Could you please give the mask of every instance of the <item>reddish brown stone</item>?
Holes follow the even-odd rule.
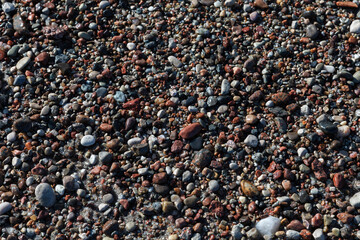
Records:
[[[275,105],[287,105],[289,103],[290,97],[288,93],[280,92],[275,94],[272,97],[272,101],[273,101]]]
[[[315,227],[320,227],[323,223],[322,215],[319,213],[317,213],[311,220],[311,225]]]
[[[253,200],[250,204],[249,202],[248,209],[248,210],[250,213],[254,213],[256,210],[256,204]]]
[[[102,230],[106,235],[110,236],[112,232],[116,231],[118,229],[119,225],[117,221],[113,220],[110,220],[108,221],[103,225]]]
[[[123,104],[123,108],[128,109],[135,109],[139,107],[140,103],[140,99],[139,98],[135,98],[137,99],[131,100]]]
[[[296,231],[300,231],[306,228],[304,226],[299,220],[293,220],[287,225],[287,229],[295,230]]]
[[[273,173],[273,177],[275,180],[281,178],[282,176],[282,170],[277,170]]]
[[[311,232],[305,229],[304,229],[300,231],[300,234],[303,240],[309,240],[313,239],[312,236]]]
[[[202,126],[198,123],[194,123],[187,126],[180,131],[179,136],[183,138],[184,139],[189,139],[193,138],[199,134],[202,128]]]
[[[358,8],[358,5],[356,3],[349,1],[344,1],[346,2],[341,1],[337,1],[339,2],[336,2],[336,6],[341,7],[356,8]]]
[[[343,175],[339,173],[335,173],[333,177],[333,182],[335,187],[340,188],[344,187],[345,185],[345,180]]]
[[[41,53],[35,58],[35,62],[38,62],[45,65],[48,63],[49,58],[49,54],[47,52],[43,52]]]
[[[152,181],[153,183],[158,184],[163,184],[167,182],[167,176],[166,172],[162,172],[160,173],[154,174]]]
[[[129,208],[129,203],[127,199],[120,199],[119,203],[123,206],[125,210],[128,210]]]
[[[105,132],[111,132],[113,128],[113,126],[109,124],[103,123],[102,123],[99,128],[101,128],[99,129]]]
[[[254,2],[254,6],[262,9],[267,9],[268,7],[268,5],[262,0],[255,0]]]
[[[179,153],[181,152],[183,148],[183,144],[181,140],[175,140],[171,147],[171,152],[174,153]]]
[[[6,55],[6,53],[2,50],[0,50],[0,61],[4,59]]]
[[[262,91],[260,90],[255,91],[249,98],[249,101],[255,102],[261,100],[263,96]]]
[[[351,222],[353,220],[354,216],[354,215],[344,212],[345,213],[341,213],[337,214],[337,217],[342,223],[347,224]]]

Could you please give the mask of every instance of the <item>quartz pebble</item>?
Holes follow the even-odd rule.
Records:
[[[256,223],[256,228],[263,237],[266,236],[270,237],[274,235],[277,230],[278,232],[278,230],[280,226],[280,219],[277,218],[272,216],[270,216],[268,217],[263,219]]]

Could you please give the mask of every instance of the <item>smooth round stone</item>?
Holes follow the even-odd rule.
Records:
[[[338,129],[337,136],[341,138],[346,137],[350,135],[350,127],[346,125],[342,125],[344,126],[338,126]]]
[[[22,70],[29,64],[31,60],[30,57],[24,57],[18,61],[16,65],[16,68],[21,71]]]
[[[265,103],[266,107],[272,108],[273,106],[274,108],[274,102],[271,100],[270,100]]]
[[[304,155],[309,152],[308,151],[306,148],[302,147],[300,147],[297,151],[299,157],[301,157],[306,156]]]
[[[220,5],[222,5],[220,1],[216,1],[214,4],[214,6],[218,8],[222,6]]]
[[[24,75],[17,75],[14,80],[13,85],[15,86],[19,86],[23,85],[26,81],[26,76]]]
[[[29,186],[33,184],[34,182],[34,178],[31,176],[27,178],[26,181],[26,185]]]
[[[129,43],[128,42],[127,47],[129,50],[134,50],[136,48],[136,44],[134,43]]]
[[[297,240],[301,239],[301,237],[300,233],[294,230],[288,230],[287,229],[286,234],[287,239],[292,240]]]
[[[131,232],[135,231],[137,227],[135,222],[131,221],[129,222],[127,222],[125,226],[126,231]]]
[[[99,204],[98,208],[100,212],[102,212],[106,211],[109,207],[109,205],[105,203],[100,203],[102,204]]]
[[[96,23],[93,22],[89,24],[89,29],[96,30],[98,26]]]
[[[260,14],[256,11],[255,11],[251,13],[250,16],[250,20],[255,22],[256,21],[260,18]]]
[[[40,113],[40,115],[44,116],[49,114],[50,110],[50,107],[47,105],[43,107]]]
[[[63,196],[65,193],[65,187],[62,185],[59,184],[55,186],[55,190],[58,194],[59,192],[59,195]]]
[[[255,115],[249,114],[251,115],[247,115],[245,119],[245,122],[249,124],[251,124],[251,125],[256,123],[258,119],[257,118]]]
[[[12,209],[12,205],[8,202],[4,202],[0,204],[0,215],[3,215],[8,212]]]
[[[220,108],[217,109],[217,112],[221,114],[227,112],[228,108],[228,106],[226,105],[222,105],[218,107]]]
[[[22,162],[20,158],[16,157],[15,156],[12,160],[12,166],[14,166],[16,168],[21,166]]]
[[[36,188],[35,190],[35,194],[36,198],[42,206],[46,207],[50,207],[54,205],[55,204],[56,198],[55,193],[52,187],[47,183],[40,183]]]
[[[91,40],[91,36],[86,32],[79,32],[78,35],[79,38],[82,38],[86,40]]]
[[[356,208],[360,208],[360,192],[359,192],[355,194],[350,198],[350,200],[349,201],[352,206]]]
[[[91,135],[86,135],[82,137],[81,141],[81,145],[86,147],[91,146],[94,144],[95,144],[95,137]]]
[[[303,105],[302,107],[301,105],[300,111],[301,115],[306,116],[310,115],[311,114],[311,110],[309,106],[307,105]]]
[[[111,204],[114,200],[114,198],[112,194],[110,193],[104,195],[102,200],[103,200],[104,203]]]
[[[14,142],[15,141],[17,137],[16,132],[12,131],[14,132],[10,132],[7,136],[7,141],[10,142]]]
[[[105,9],[107,6],[111,6],[110,5],[109,1],[101,1],[99,4],[99,8],[101,9]]]
[[[328,120],[323,120],[318,123],[320,128],[325,134],[332,135],[336,134],[338,130],[337,126],[333,123]]]
[[[318,37],[319,33],[318,29],[317,28],[314,24],[311,24],[307,26],[306,29],[306,36],[314,40],[315,39]]]
[[[236,163],[230,163],[229,166],[230,169],[233,170],[237,170],[239,167],[240,166]]]
[[[335,68],[333,66],[329,65],[324,65],[324,68],[323,69],[329,73],[334,73],[335,72]]]
[[[221,95],[225,95],[229,94],[230,88],[230,84],[228,80],[226,79],[225,78],[222,82],[221,87]]]
[[[218,181],[216,180],[211,180],[210,182],[209,180],[208,187],[209,185],[209,190],[213,191],[214,192],[218,191],[220,187]]]
[[[257,147],[258,143],[258,140],[256,136],[249,134],[251,135],[248,135],[244,141],[245,144],[250,147]]]
[[[274,235],[278,230],[281,224],[281,223],[280,219],[272,216],[270,216],[261,220],[256,224],[256,228],[263,237],[266,236],[270,237]]]
[[[174,56],[170,56],[169,55],[168,60],[171,64],[177,68],[180,68],[182,65],[182,63],[179,59]]]
[[[350,28],[350,32],[353,33],[360,33],[360,20],[355,20],[351,23]]]

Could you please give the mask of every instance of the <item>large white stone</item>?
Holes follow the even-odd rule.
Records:
[[[351,23],[350,28],[350,32],[353,33],[360,33],[360,20],[355,20]]]
[[[359,192],[355,194],[350,198],[350,203],[352,206],[356,208],[360,208],[360,192]]]

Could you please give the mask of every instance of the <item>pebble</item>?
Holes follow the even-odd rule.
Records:
[[[220,186],[217,180],[213,180],[209,181],[209,190],[213,192],[215,192],[219,190]]]
[[[10,13],[14,11],[15,11],[15,7],[13,3],[7,2],[5,2],[4,4],[3,2],[2,9],[5,13]]]
[[[258,146],[258,140],[256,136],[249,134],[251,135],[248,135],[244,141],[244,142],[247,146],[252,147],[254,148]]]
[[[12,131],[14,132],[10,132],[7,136],[8,137],[6,137],[8,142],[15,142],[17,137],[16,132]]]
[[[95,137],[91,135],[86,135],[82,137],[81,141],[81,145],[85,147],[88,147],[93,145],[94,143],[95,145]]]
[[[41,183],[39,184],[38,184],[35,190],[35,194],[36,198],[42,206],[47,207],[51,207],[55,204],[56,200],[55,193],[51,186],[47,183]]]
[[[263,237],[266,236],[270,237],[274,235],[278,230],[280,226],[280,219],[277,218],[272,216],[270,216],[268,217],[263,219],[256,223],[256,228]]]
[[[326,238],[325,234],[324,234],[322,229],[320,228],[319,228],[315,230],[312,235],[313,235],[314,239],[315,240],[325,240]]]
[[[168,60],[171,64],[177,68],[180,68],[182,65],[181,61],[174,56],[170,56],[169,55]]]
[[[360,33],[360,20],[356,20],[352,21],[352,22],[350,26],[350,32],[353,33]]]
[[[355,194],[349,199],[349,201],[352,206],[356,208],[360,208],[360,192],[359,192]]]
[[[32,58],[26,57],[21,58],[18,62],[17,61],[16,68],[20,71],[21,71],[30,63],[31,59]]]
[[[0,203],[0,215],[3,215],[10,211],[12,209],[12,205],[8,202],[4,202]]]

